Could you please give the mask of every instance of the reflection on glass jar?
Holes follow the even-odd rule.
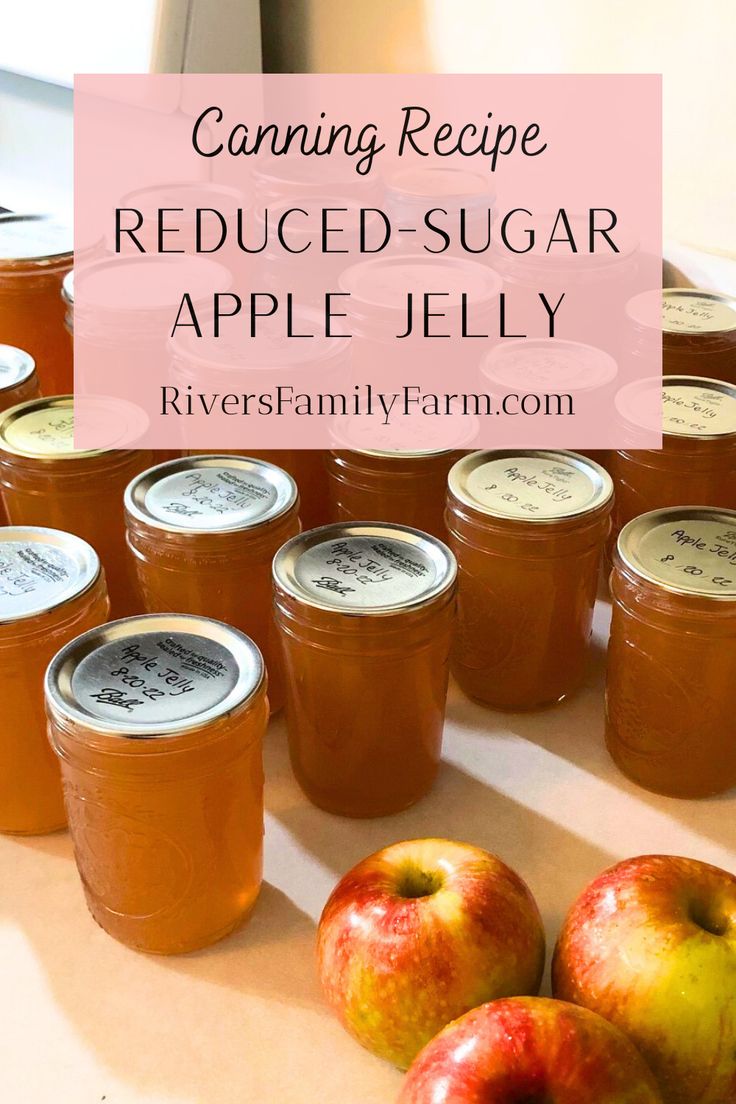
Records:
[[[73,437],[74,421],[73,397],[36,400],[11,408],[0,419],[0,489],[7,514],[12,524],[47,526],[74,533],[90,543],[99,554],[106,572],[114,616],[140,611],[140,604],[130,568],[125,539],[123,492],[132,478],[153,463],[155,453],[145,450],[75,450]]]
[[[448,522],[450,545],[458,559],[458,622],[453,657],[453,672],[466,694],[492,707],[509,710],[529,710],[559,701],[577,688],[585,670],[601,556],[610,525],[612,481],[604,469],[578,454],[565,452],[499,450],[472,454],[457,463],[449,475]]]
[[[310,801],[330,812],[355,817],[384,816],[412,805],[430,789],[439,765],[447,688],[451,634],[454,620],[455,560],[445,545],[434,538],[402,526],[361,524],[334,525],[297,536],[280,550],[274,561],[276,617],[282,640],[286,680],[286,715],[292,766],[298,781]]]
[[[648,790],[677,797],[701,797],[723,792],[736,785],[736,742],[732,736],[736,709],[736,513],[692,507],[652,511],[627,524],[619,536],[611,582],[613,615],[608,658],[606,740],[614,761],[626,775]]]
[[[656,450],[621,449],[611,454],[611,469],[615,484],[614,538],[626,523],[643,513],[665,507],[691,504],[736,509],[736,386],[723,382],[688,376],[667,376],[662,380],[645,380],[624,388],[616,398],[617,411],[625,434],[627,426],[643,423],[656,405],[659,423],[663,431],[663,448]]]
[[[262,740],[268,716],[263,663],[257,648],[244,634],[213,620],[180,615],[155,615],[114,622],[81,636],[61,650],[51,664],[45,681],[51,743],[60,761],[69,824],[87,903],[94,918],[109,934],[137,950],[163,954],[179,953],[206,946],[227,934],[242,921],[256,902],[262,875],[263,797]]]
[[[66,824],[58,766],[47,741],[43,696],[43,680],[46,667],[58,649],[83,632],[106,621],[110,613],[107,592],[98,556],[88,544],[72,535],[45,528],[8,526],[0,528],[0,699],[2,703],[0,730],[0,832],[36,834],[54,831]]]
[[[72,266],[73,237],[71,227],[46,215],[0,214],[0,341],[27,351],[35,360],[41,389],[44,394],[52,395],[70,392],[73,384],[72,351],[64,325],[64,306],[61,299],[62,280]]]
[[[269,678],[269,701],[274,712],[283,704],[280,652],[272,612],[271,564],[275,554],[282,544],[300,531],[298,494],[294,481],[284,471],[262,461],[241,459],[230,455],[213,455],[173,461],[148,470],[132,481],[125,493],[127,536],[144,608],[150,613],[173,611],[214,617],[243,631],[253,639],[264,656]]]

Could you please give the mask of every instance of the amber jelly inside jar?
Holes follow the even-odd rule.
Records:
[[[4,526],[0,529],[0,698],[2,702],[2,721],[0,725],[0,832],[38,834],[56,830],[66,823],[58,766],[48,744],[43,699],[43,681],[46,667],[58,649],[82,632],[105,621],[109,615],[109,602],[98,556],[87,543],[70,534],[40,527]]]
[[[292,765],[299,784],[311,802],[333,813],[354,817],[384,816],[410,806],[431,788],[439,765],[447,688],[456,574],[455,558],[442,542],[424,533],[398,525],[359,523],[330,525],[296,536],[280,550],[274,561],[275,610],[284,656],[287,724]]]
[[[34,400],[11,408],[0,419],[0,489],[10,523],[49,526],[71,532],[90,542],[99,554],[106,572],[114,615],[141,611],[126,548],[123,497],[125,487],[138,472],[152,464],[154,452],[129,448],[91,449],[76,448],[74,444],[74,401],[72,395]],[[98,406],[100,426],[106,427],[108,418],[110,444],[136,437],[138,433],[137,421],[142,412],[128,404],[117,401],[108,404],[101,400]]]
[[[557,702],[576,689],[584,675],[602,552],[609,531],[613,489],[610,476],[599,464],[573,452],[499,450],[473,453],[458,462],[450,472],[447,519],[451,546],[458,560],[458,621],[453,654],[453,672],[463,690],[476,700],[499,709],[528,710]]]
[[[627,776],[649,790],[675,797],[701,797],[724,792],[736,784],[736,742],[733,737],[736,712],[736,512],[690,506],[650,512],[629,522],[619,535],[611,583],[613,614],[608,656],[606,741],[614,761]]]
[[[691,376],[667,376],[660,380],[643,380],[623,388],[616,400],[618,414],[625,431],[627,426],[644,427],[657,407],[663,435],[662,449],[653,450],[621,449],[612,455],[612,470],[615,486],[614,535],[638,515],[660,508],[691,504],[736,510],[736,386],[726,382]]]
[[[137,950],[166,954],[188,951],[210,944],[236,927],[256,902],[262,875],[263,798],[262,739],[268,715],[264,666],[258,648],[241,632],[211,619],[172,614],[144,616],[116,621],[81,636],[59,652],[45,677],[51,742],[60,762],[70,829],[87,902],[93,917],[108,933]]]
[[[213,617],[240,629],[252,638],[264,656],[269,678],[269,700],[274,711],[281,707],[283,696],[279,645],[273,618],[271,572],[272,559],[282,544],[299,532],[299,499],[295,481],[283,470],[263,461],[227,455],[212,455],[175,460],[150,469],[133,480],[125,492],[127,538],[144,607],[148,613],[175,611]]]
[[[64,327],[64,309],[60,295],[63,277],[72,267],[73,234],[70,226],[47,214],[0,214],[0,339],[27,351],[35,359],[42,392],[51,395],[65,393],[72,389],[73,377],[71,348]]]

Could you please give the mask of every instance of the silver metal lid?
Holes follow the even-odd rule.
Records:
[[[736,601],[736,512],[691,506],[657,510],[641,515],[625,525],[618,537],[618,552],[622,561],[632,572],[672,593],[697,596],[715,600]]]
[[[79,537],[55,529],[26,526],[2,526],[0,530],[0,624],[12,623],[39,615],[61,606],[81,595],[95,583],[100,573],[99,557],[92,547]]]
[[[118,620],[88,631],[61,649],[48,668],[45,685],[47,705],[53,714],[99,733],[137,739],[177,736],[220,719],[245,704],[263,684],[264,666],[260,651],[246,635],[222,623],[207,618],[180,614],[154,614]]]
[[[472,303],[487,303],[495,300],[503,287],[502,279],[492,268],[475,261],[452,257],[436,257],[426,254],[409,254],[405,256],[392,256],[359,262],[345,269],[339,277],[340,290],[350,294],[356,300],[383,311],[395,312],[401,309],[401,297],[414,287],[420,287],[426,292],[441,292],[448,295],[448,309],[459,307],[462,294]]]
[[[448,480],[450,492],[459,501],[486,516],[535,523],[550,523],[584,515],[604,506],[613,496],[612,478],[599,464],[577,453],[565,451],[527,450],[495,450],[473,453],[457,462],[450,471]]]
[[[49,462],[74,460],[103,455],[113,450],[133,449],[147,428],[148,420],[144,410],[125,400],[85,397],[87,417],[94,410],[95,428],[103,436],[109,438],[109,444],[106,448],[83,449],[74,446],[74,399],[72,395],[43,397],[13,406],[0,415],[0,450],[30,459]]]
[[[125,508],[130,515],[147,525],[170,532],[195,533],[222,533],[253,529],[280,517],[294,506],[298,497],[296,482],[280,468],[263,460],[215,454],[173,460],[147,470],[133,480],[125,490]]]
[[[399,525],[358,522],[333,524],[305,532],[287,542],[276,555],[273,565],[274,580],[280,588],[304,604],[327,611],[337,611],[351,615],[395,614],[428,604],[452,587],[457,573],[456,561],[451,551],[440,541],[422,532]]]
[[[0,392],[15,387],[29,379],[35,371],[35,362],[33,357],[25,351],[10,345],[0,344]]]
[[[427,424],[428,419],[420,419],[408,426],[399,426],[395,423],[383,424],[380,418],[349,414],[336,417],[329,428],[335,450],[347,450],[360,455],[392,460],[413,459],[421,460],[443,455],[468,448],[477,437],[479,423],[475,415],[458,415],[451,418],[449,427],[444,425],[440,428]],[[431,447],[440,443],[443,447]]]
[[[702,377],[682,375],[671,375],[636,381],[621,389],[615,400],[618,411],[625,420],[633,425],[660,430],[667,436],[697,439],[726,439],[736,435],[736,387],[729,383]]]
[[[11,262],[51,262],[71,254],[73,249],[73,232],[70,225],[46,214],[30,214],[9,213],[0,215],[0,261]]]

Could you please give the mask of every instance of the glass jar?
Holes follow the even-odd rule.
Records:
[[[82,635],[59,652],[46,673],[46,698],[51,743],[60,761],[65,801],[78,869],[92,916],[107,933],[137,950],[163,954],[181,953],[208,945],[232,931],[252,909],[259,892],[262,874],[263,801],[262,740],[268,716],[264,668],[258,648],[240,632],[213,620],[183,615],[152,615],[114,622]]]
[[[431,534],[440,539],[448,539],[444,518],[447,478],[450,468],[464,453],[450,450],[420,452],[352,451],[334,451],[328,454],[328,473],[330,478],[331,520],[347,521],[370,520],[402,524]]]
[[[47,526],[74,533],[89,542],[99,554],[106,572],[114,616],[140,612],[140,604],[126,547],[123,493],[131,478],[154,463],[154,453],[147,450],[120,450],[88,451],[75,449],[73,438],[74,421],[72,395],[36,400],[11,408],[0,419],[0,489],[7,514],[12,524]]]
[[[644,354],[661,341],[663,375],[690,375],[724,381],[736,386],[736,298],[726,294],[694,288],[679,287],[645,292],[628,301],[627,313],[634,355]],[[656,313],[651,300],[661,297],[661,330],[651,325]]]
[[[58,766],[48,744],[43,699],[43,680],[46,667],[58,649],[77,635],[108,620],[109,605],[105,583],[98,556],[87,543],[69,534],[43,528],[7,526],[0,528],[0,696],[2,704],[0,731],[0,832],[36,835],[57,830],[66,824]]]
[[[643,513],[665,507],[691,504],[736,509],[736,386],[721,381],[689,376],[667,376],[657,381],[645,380],[623,389],[617,397],[617,408],[624,426],[636,420],[638,411],[651,407],[648,394],[655,389],[662,394],[663,447],[657,450],[622,449],[612,453],[612,472],[615,487],[614,536],[632,519]]]
[[[71,228],[46,215],[10,214],[0,214],[0,341],[26,350],[35,359],[42,393],[49,395],[71,392],[73,385],[72,351],[64,327],[64,308],[60,294],[63,277],[72,267],[73,236]]]
[[[275,555],[274,566],[276,621],[281,633],[286,681],[286,716],[291,760],[296,778],[309,800],[329,812],[352,817],[389,815],[413,804],[431,789],[440,759],[453,621],[456,567],[453,555],[440,541],[400,525],[334,524],[293,538]]]
[[[144,606],[149,613],[173,611],[211,616],[243,631],[253,639],[264,656],[269,679],[269,698],[273,712],[281,708],[283,696],[279,645],[272,613],[271,564],[281,545],[300,531],[298,494],[294,481],[282,470],[264,462],[223,454],[171,461],[148,470],[134,479],[125,492],[127,537]]]
[[[431,252],[443,256],[464,256],[481,261],[490,248],[491,216],[494,194],[490,176],[482,172],[437,163],[428,165],[416,165],[399,169],[390,174],[386,182],[383,206],[394,230],[392,247],[400,252],[406,248],[406,235],[402,236],[402,230],[415,230],[422,247],[428,246]],[[451,241],[447,245],[438,233],[425,227],[425,217],[433,210],[431,222],[449,235]],[[417,250],[417,240],[407,250]]]
[[[518,711],[535,709],[562,700],[577,688],[584,675],[602,552],[609,531],[613,489],[610,475],[593,461],[572,452],[498,450],[474,453],[459,461],[450,472],[447,520],[451,546],[458,560],[458,621],[453,658],[453,672],[462,689],[472,698],[497,709]]]
[[[732,736],[736,711],[736,513],[690,506],[650,512],[628,523],[619,535],[611,582],[613,613],[609,647],[606,701],[606,741],[614,761],[629,778],[649,790],[674,797],[702,797],[723,792],[736,785],[736,742]]]
[[[300,515],[305,529],[317,527],[327,523],[330,519],[328,481],[325,450],[295,449],[293,450],[232,450],[227,455],[261,460],[281,469],[290,475],[298,488],[300,503]],[[212,454],[205,451],[190,450],[186,455],[193,456],[207,456]]]

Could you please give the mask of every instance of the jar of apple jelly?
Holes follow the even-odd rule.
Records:
[[[0,214],[0,341],[27,350],[36,362],[42,393],[53,395],[72,391],[72,353],[64,326],[64,308],[60,294],[63,277],[72,267],[73,236],[71,228],[48,215]]]
[[[334,451],[329,454],[328,465],[331,499],[331,514],[334,520],[353,521],[365,519],[398,523],[427,532],[440,539],[448,539],[444,518],[447,478],[450,468],[464,454],[459,451],[442,450],[417,452],[375,451]]]
[[[389,175],[385,187],[384,208],[394,227],[394,246],[401,251],[406,240],[401,230],[416,230],[420,244],[436,254],[470,256],[488,254],[491,238],[491,212],[494,196],[489,174],[436,163],[402,168]],[[432,212],[431,223],[450,237],[448,244],[437,230],[430,231],[424,223],[428,213]],[[408,248],[416,249],[416,243]]]
[[[58,766],[48,744],[43,699],[43,681],[46,667],[59,648],[86,630],[105,622],[109,615],[109,602],[98,556],[87,543],[67,533],[36,527],[7,526],[0,528],[0,697],[2,704],[0,731],[0,832],[38,835],[56,830],[66,824]]]
[[[351,817],[370,817],[390,814],[410,806],[430,790],[439,765],[448,677],[450,640],[454,618],[456,565],[450,549],[434,538],[403,526],[358,523],[331,525],[296,536],[277,553],[274,563],[276,621],[281,633],[286,678],[286,714],[291,760],[297,780],[311,802],[330,812]]]
[[[458,621],[452,669],[462,689],[473,698],[498,709],[518,711],[538,708],[561,700],[577,688],[584,674],[602,552],[609,531],[613,489],[610,475],[595,462],[572,452],[498,450],[474,453],[459,461],[450,472],[447,520],[451,546],[459,562]]]
[[[736,742],[732,736],[736,709],[736,512],[688,506],[649,512],[628,523],[619,535],[611,582],[613,614],[608,656],[606,742],[614,761],[628,777],[651,791],[677,797],[701,797],[723,792],[736,785]]]
[[[651,409],[649,393],[655,389],[661,394],[662,412],[663,448],[656,450],[623,449],[612,453],[612,471],[615,487],[614,528],[616,533],[627,523],[640,514],[659,508],[694,503],[736,510],[736,386],[721,381],[689,376],[667,376],[658,381],[646,380],[629,385],[618,394],[616,404],[623,426],[645,419],[643,411]]]
[[[262,740],[268,716],[263,660],[255,645],[243,633],[210,619],[180,615],[153,615],[117,621],[86,633],[58,652],[45,677],[50,740],[60,762],[66,807],[79,872],[92,916],[109,934],[137,950],[165,954],[187,952],[212,943],[233,930],[251,910],[258,895],[262,874],[263,801]]]
[[[282,544],[300,531],[297,485],[285,471],[262,461],[225,455],[212,455],[172,461],[153,468],[134,479],[125,492],[127,533],[144,607],[149,613],[172,611],[207,615],[237,627],[251,637],[264,655],[269,678],[269,700],[274,711],[282,706],[280,650],[273,619],[271,573],[272,559]]]
[[[88,541],[100,555],[107,577],[113,612],[117,615],[141,611],[126,546],[123,493],[132,478],[153,463],[154,453],[147,450],[75,450],[73,438],[74,421],[72,395],[35,400],[13,407],[0,417],[0,490],[7,514],[12,524],[49,526],[73,533]]]
[[[693,288],[679,287],[641,293],[628,302],[627,311],[634,355],[644,354],[661,341],[663,375],[689,375],[710,378],[736,385],[736,298],[722,293]],[[651,325],[656,315],[651,299],[661,297],[661,330]]]

